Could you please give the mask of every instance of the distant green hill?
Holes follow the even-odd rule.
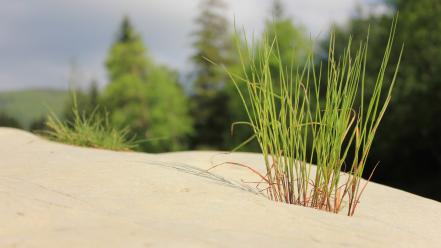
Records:
[[[33,121],[47,115],[51,111],[58,115],[60,115],[64,109],[65,105],[69,98],[69,94],[68,91],[45,89],[34,89],[30,90],[10,91],[0,92],[0,111],[18,120],[23,127],[28,128]]]

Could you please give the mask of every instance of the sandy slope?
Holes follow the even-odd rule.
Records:
[[[367,187],[355,217],[332,214],[312,209],[272,202],[254,193],[251,186],[243,183],[240,179],[251,180],[257,178],[243,168],[229,166],[219,167],[208,174],[203,171],[214,163],[233,161],[262,166],[261,156],[253,154],[222,154],[218,152],[188,152],[153,155],[149,154],[115,152],[81,148],[49,142],[26,132],[0,127],[0,247],[441,247],[441,203],[423,198],[401,191],[373,183]]]

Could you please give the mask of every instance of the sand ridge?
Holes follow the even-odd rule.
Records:
[[[259,154],[244,153],[224,154],[220,152],[187,152],[156,154],[110,151],[77,147],[51,142],[26,132],[8,128],[0,128],[0,247],[236,247],[441,247],[441,203],[385,186],[373,183],[369,184],[354,217],[333,214],[313,209],[273,202],[258,194],[252,185],[245,183],[241,180],[255,180],[256,176],[243,168],[231,166],[221,166],[207,173],[206,169],[217,163],[229,161],[241,162],[263,169],[263,161]]]

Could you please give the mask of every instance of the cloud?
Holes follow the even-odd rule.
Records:
[[[4,3],[0,9],[0,15],[3,20],[0,24],[0,90],[34,87],[45,87],[66,88],[69,72],[70,60],[75,59],[85,84],[94,77],[103,85],[106,81],[106,75],[103,63],[108,50],[112,43],[122,17],[127,14],[131,17],[137,30],[141,33],[150,52],[156,60],[184,72],[189,70],[188,58],[191,53],[191,32],[194,28],[193,22],[197,14],[198,1],[194,0],[82,0],[70,1],[48,0],[23,0]],[[285,0],[286,10],[296,23],[303,25],[314,34],[325,32],[331,22],[344,22],[350,17],[358,0],[338,0],[334,1],[322,0]],[[236,17],[237,24],[258,33],[263,29],[264,20],[268,17],[271,1],[267,0],[228,0],[229,8],[228,16],[231,21]]]

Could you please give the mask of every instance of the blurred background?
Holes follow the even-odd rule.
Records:
[[[400,15],[397,31],[393,62],[397,58],[401,44],[405,42],[405,49],[393,99],[377,134],[369,163],[371,167],[380,161],[380,165],[375,172],[372,180],[441,201],[441,61],[441,0],[404,1],[400,0],[284,0],[182,0],[178,1],[168,0],[78,0],[74,1],[32,0],[2,1],[0,12],[0,125],[35,131],[44,130],[48,114],[52,112],[66,120],[72,119],[72,92],[75,92],[79,110],[83,113],[93,112],[97,107],[106,113],[112,126],[129,129],[129,134],[140,140],[138,150],[148,152],[162,152],[203,149],[208,150],[231,150],[252,134],[245,128],[237,128],[232,135],[229,126],[235,121],[247,120],[240,100],[225,71],[209,62],[205,58],[224,65],[231,71],[241,71],[234,42],[234,24],[255,40],[277,33],[282,59],[301,65],[305,57],[294,52],[308,47],[314,42],[314,51],[325,60],[330,32],[336,32],[336,48],[341,54],[351,33],[355,42],[365,38],[370,24],[370,35],[367,74],[367,84],[375,80],[387,40],[393,16],[399,11]],[[256,144],[250,143],[241,151],[258,151]]]

